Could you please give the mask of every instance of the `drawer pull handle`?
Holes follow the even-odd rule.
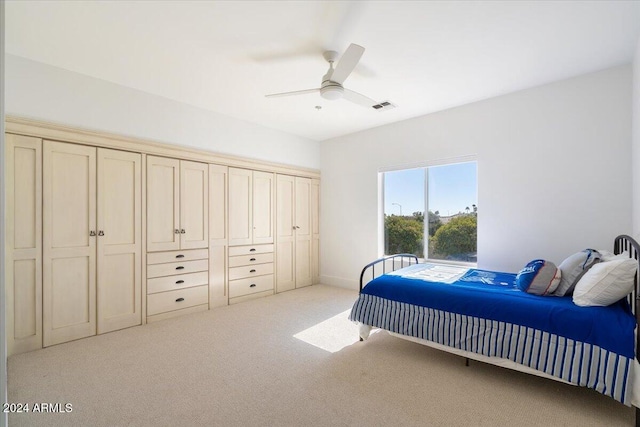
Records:
[[[178,254],[180,255],[176,255],[176,258],[184,258],[184,255],[182,254]]]
[[[250,286],[251,288],[256,287],[256,284],[251,284]]]
[[[176,281],[176,284],[180,284],[184,283],[184,280],[180,280]]]
[[[256,258],[251,258],[250,261],[256,261]]]
[[[255,248],[252,248],[248,251],[253,252],[257,251],[256,250]]]
[[[254,269],[250,270],[250,273],[255,273],[256,271],[257,270]]]
[[[184,266],[179,266],[174,269],[179,270],[180,270],[184,269]]]
[[[180,302],[184,301],[184,298],[180,297],[182,298],[178,298],[174,301],[178,302]]]

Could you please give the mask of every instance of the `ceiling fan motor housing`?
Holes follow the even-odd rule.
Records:
[[[320,89],[320,93],[323,98],[329,100],[336,100],[342,98],[344,91],[343,86],[335,82],[329,80],[325,80],[322,84]]]

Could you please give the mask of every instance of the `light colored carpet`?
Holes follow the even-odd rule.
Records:
[[[345,318],[357,295],[352,291],[319,285],[240,304],[111,333],[8,358],[8,394],[10,402],[72,403],[72,413],[9,414],[10,426],[306,426],[472,426],[633,426],[634,410],[595,392],[473,361],[466,368],[462,358],[390,336],[385,332],[374,333],[368,341],[357,342],[357,328]]]

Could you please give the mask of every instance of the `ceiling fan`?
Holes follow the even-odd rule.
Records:
[[[364,48],[356,44],[351,44],[344,53],[334,69],[334,64],[339,54],[335,51],[324,51],[323,56],[329,63],[329,69],[322,79],[321,86],[317,88],[266,95],[266,97],[279,97],[305,94],[310,93],[319,92],[322,97],[328,100],[334,100],[342,98],[365,107],[371,107],[378,103],[370,98],[357,92],[344,88],[343,83],[347,79],[358,63],[364,52]]]

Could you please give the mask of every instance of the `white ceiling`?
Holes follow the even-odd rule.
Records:
[[[565,78],[631,62],[640,33],[640,1],[370,1],[349,2],[327,1],[85,1],[6,1],[6,52],[119,84],[304,137],[320,141]],[[379,101],[390,100],[398,108],[386,111],[364,108],[344,100],[326,101],[316,94],[266,99],[266,94],[318,87],[328,65],[320,55],[326,48],[342,52],[353,42],[367,48],[359,65],[344,86]]]

